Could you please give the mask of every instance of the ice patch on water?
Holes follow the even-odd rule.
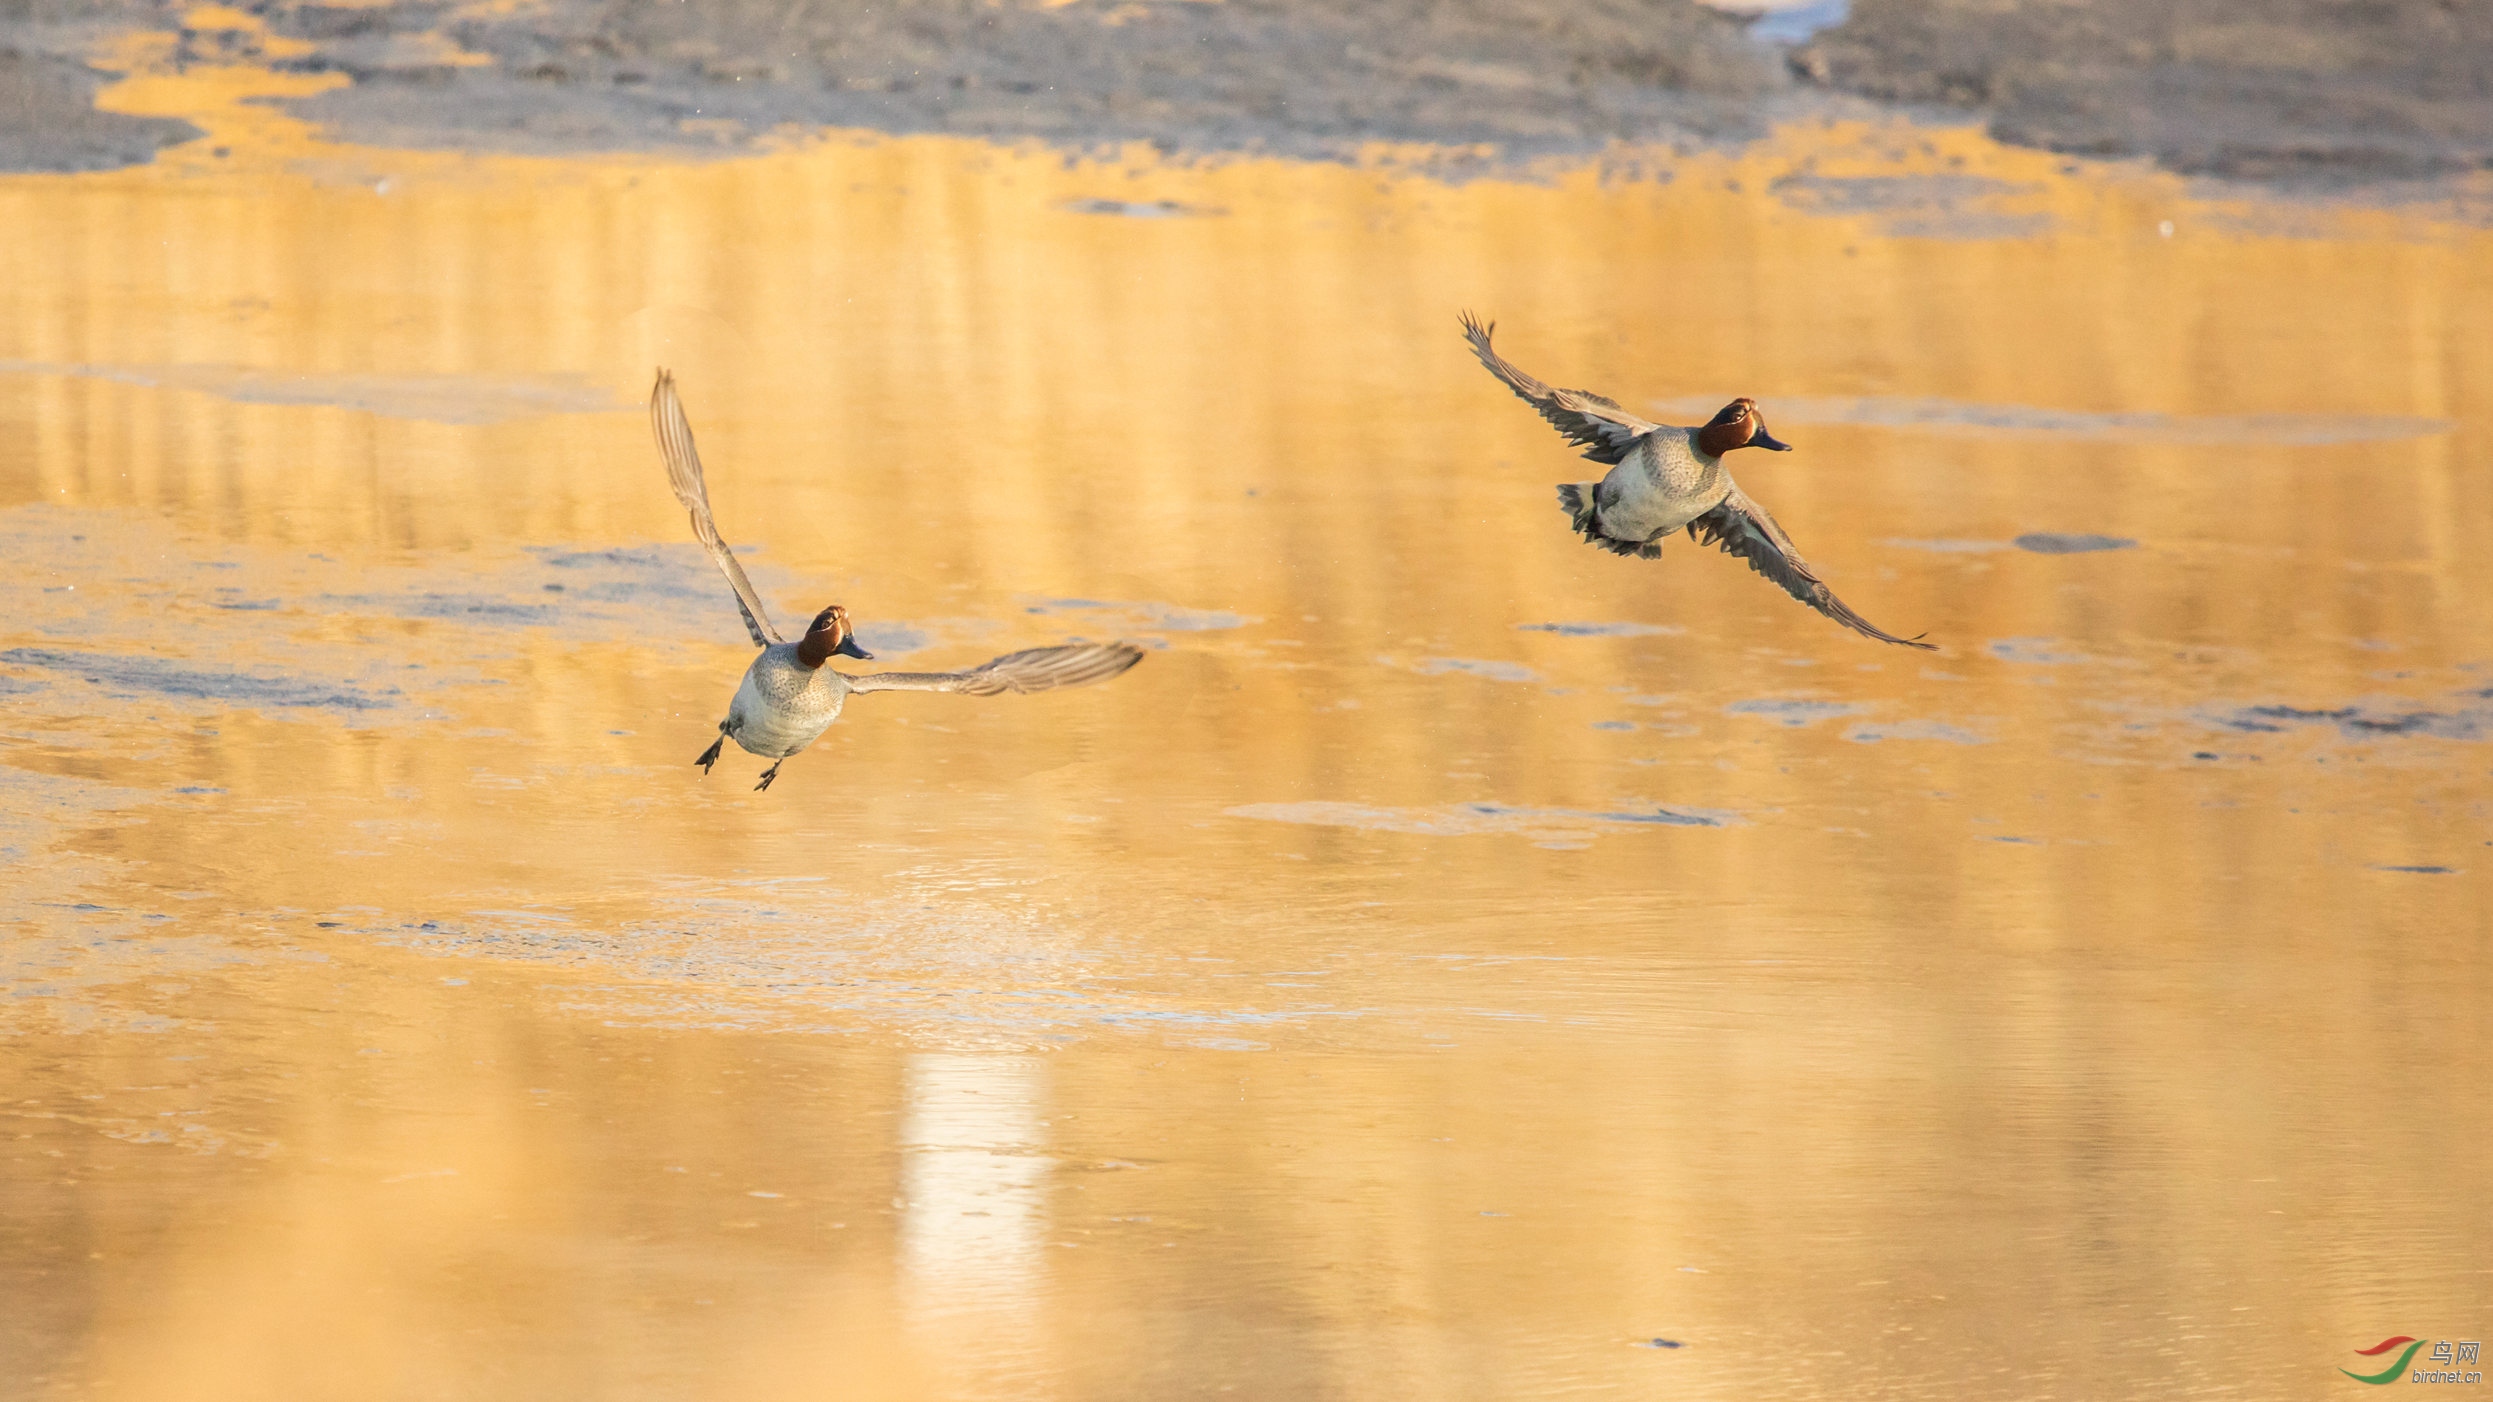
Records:
[[[1968,729],[1928,720],[1908,720],[1894,723],[1866,723],[1854,725],[1844,732],[1843,738],[1850,742],[1870,744],[1892,741],[1931,741],[1964,745],[1989,744],[1989,738]]]
[[[1513,625],[1517,631],[1544,632],[1573,637],[1594,636],[1627,637],[1682,634],[1686,630],[1680,627],[1629,622],[1538,622]]]
[[[398,705],[402,694],[396,686],[369,692],[349,682],[250,672],[157,657],[21,647],[0,650],[0,663],[43,669],[86,681],[113,694],[150,693],[175,699],[224,703],[249,707],[303,708],[353,712],[385,709]]]
[[[2330,707],[2300,707],[2282,704],[2252,705],[2201,713],[2201,720],[2224,729],[2246,733],[2281,733],[2297,727],[2329,727],[2348,740],[2371,740],[2416,736],[2465,741],[2481,740],[2493,733],[2493,704],[2482,704],[2481,693],[2463,692],[2457,695],[2480,703],[2432,710],[2405,698],[2381,698]]]
[[[1295,824],[1432,836],[1512,834],[1545,839],[1584,838],[1600,826],[1618,825],[1719,828],[1742,822],[1737,811],[1641,804],[1602,810],[1530,807],[1481,802],[1430,807],[1387,807],[1332,801],[1250,804],[1224,810],[1227,816]]]
[[[1871,708],[1858,704],[1799,699],[1763,698],[1735,702],[1725,707],[1726,714],[1766,717],[1788,727],[1804,727],[1829,718],[1866,713]]]
[[[2131,538],[2081,533],[2031,532],[2015,537],[2012,544],[2022,551],[2044,554],[2068,554],[2135,549],[2140,542]]]
[[[1987,650],[2003,661],[2040,665],[2065,665],[2091,662],[2099,660],[2088,654],[2068,648],[2058,640],[2047,638],[2012,638],[1993,641],[1987,645]]]
[[[1227,211],[1216,207],[1192,205],[1173,200],[1133,201],[1094,197],[1068,200],[1061,207],[1073,213],[1142,219],[1159,219],[1220,216]]]
[[[1076,598],[1048,598],[1024,606],[1031,614],[1078,613],[1090,615],[1101,625],[1170,631],[1212,631],[1242,628],[1261,619],[1228,611],[1199,609],[1155,601],[1119,601]]]
[[[618,412],[635,407],[616,399],[612,393],[577,376],[404,375],[394,376],[320,373],[205,365],[123,366],[104,364],[0,360],[0,373],[97,379],[143,387],[203,392],[244,404],[346,408],[388,417],[461,425],[483,425],[539,415]]]
[[[1939,553],[1991,553],[2007,551],[2016,548],[2009,542],[1974,539],[1917,539],[1889,538],[1877,542],[1888,547],[1918,550]]]
[[[1538,680],[1538,674],[1522,664],[1508,661],[1440,657],[1423,659],[1411,665],[1411,670],[1423,675],[1465,674],[1505,682],[1523,683]]]

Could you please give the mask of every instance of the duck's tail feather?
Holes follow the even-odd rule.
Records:
[[[1593,503],[1597,482],[1559,484],[1557,490],[1560,501],[1570,516],[1573,529],[1590,543],[1615,554],[1645,558],[1659,558],[1660,544],[1617,540],[1603,533],[1598,524]]]
[[[1570,516],[1573,529],[1589,538],[1597,534],[1594,523],[1593,490],[1598,483],[1566,483],[1557,485],[1558,498]]]

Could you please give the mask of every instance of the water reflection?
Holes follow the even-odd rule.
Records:
[[[928,1052],[906,1058],[902,1093],[900,1262],[907,1319],[923,1350],[953,1370],[973,1375],[1028,1374],[1039,1363],[1047,1203],[1046,1064],[1035,1057]]]
[[[830,142],[712,163],[483,161],[339,149],[240,107],[229,161],[0,184],[0,702],[7,993],[0,1001],[0,1295],[38,1305],[0,1329],[0,1372],[61,1397],[267,1398],[319,1338],[324,1396],[1137,1396],[1520,1397],[1556,1394],[2005,1398],[2168,1391],[2176,1351],[2221,1349],[2214,1385],[2296,1396],[2352,1328],[2466,1317],[2493,1246],[2474,1201],[2493,1166],[2441,1097],[2493,1074],[2482,1023],[2487,715],[2493,235],[2343,211],[2279,237],[2194,214],[2189,190],[1923,127],[1798,130],[1753,151],[1672,157],[1672,178],[1440,184],[1343,166],[1086,162],[944,140]],[[1452,322],[1463,304],[1505,314],[1570,384],[1764,391],[1820,423],[1770,474],[1776,511],[1818,564],[1949,644],[1909,663],[1836,634],[1716,554],[1622,563],[1569,537],[1548,487],[1580,466],[1477,373]],[[838,731],[765,801],[691,770],[747,647],[631,413],[537,412],[633,401],[659,359],[700,374],[721,518],[774,608],[800,616],[836,596],[915,669],[1080,634],[1166,643],[1132,683],[999,705],[914,695]],[[2006,190],[2050,237],[1899,237],[1900,200]]]

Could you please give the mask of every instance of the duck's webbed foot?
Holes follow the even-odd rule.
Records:
[[[707,775],[721,755],[725,738],[723,732],[721,737],[705,750],[695,762]]]
[[[771,785],[784,761],[784,757],[762,773],[755,787],[756,792],[767,790]]]

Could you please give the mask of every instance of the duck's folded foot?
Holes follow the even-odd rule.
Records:
[[[762,773],[755,787],[756,792],[767,790],[775,778],[784,759],[776,762],[768,769]]]
[[[723,734],[720,739],[716,741],[697,758],[696,763],[707,775],[721,755],[725,738]]]

